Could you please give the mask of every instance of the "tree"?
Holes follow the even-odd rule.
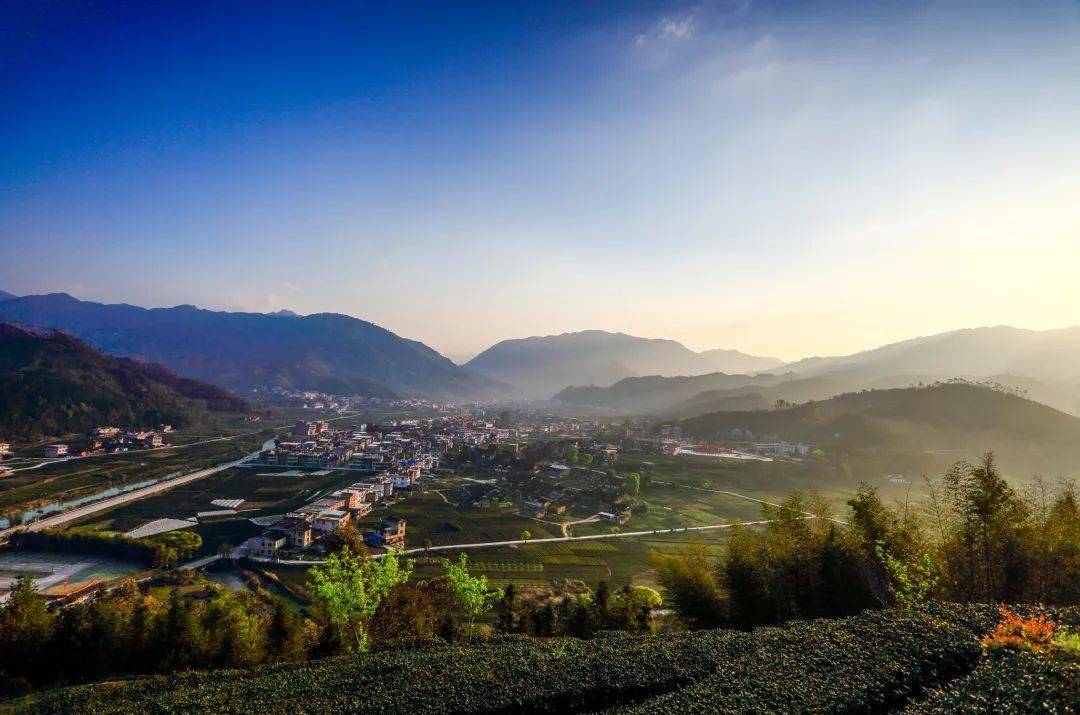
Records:
[[[616,602],[615,611],[616,615],[615,622],[620,629],[631,631],[646,631],[650,629],[652,609],[662,604],[662,599],[659,593],[651,588],[626,585],[619,592]]]
[[[279,661],[299,661],[305,659],[306,653],[303,628],[300,623],[280,598],[274,600],[267,629],[267,645],[271,659]]]
[[[595,612],[597,625],[600,628],[606,628],[610,621],[610,608],[611,596],[609,584],[606,580],[601,580],[597,586],[593,601],[593,608]]]
[[[327,553],[335,553],[347,548],[354,554],[366,557],[369,553],[362,535],[355,525],[347,523],[336,527],[326,535],[323,541],[324,547]]]
[[[625,478],[626,484],[626,492],[633,497],[639,494],[641,482],[641,475],[635,471],[627,474]]]
[[[453,635],[452,621],[459,608],[456,598],[445,577],[409,584],[401,584],[395,587],[381,603],[371,624],[371,632],[374,639],[385,641],[413,639],[429,639],[441,635],[448,637]]]
[[[413,566],[411,561],[402,566],[397,554],[392,551],[385,554],[381,560],[355,554],[348,549],[329,555],[327,562],[310,570],[310,587],[326,608],[331,620],[341,632],[345,648],[363,651],[367,649],[369,640],[368,625],[382,601],[394,587],[409,580]]]
[[[508,632],[514,632],[517,624],[517,612],[519,605],[518,591],[514,583],[509,583],[503,591],[500,601],[499,629]]]
[[[884,547],[884,542],[878,542],[877,553],[889,577],[888,589],[896,603],[905,608],[914,608],[927,602],[937,585],[939,579],[936,568],[929,554],[923,554],[922,560],[916,560],[911,563],[906,563],[892,556]]]
[[[0,671],[25,673],[33,679],[42,676],[44,650],[53,632],[55,618],[45,609],[45,599],[36,593],[34,578],[23,574],[12,587],[6,601],[0,609]]]
[[[524,541],[529,541],[532,537],[530,530],[523,530],[520,535],[520,539]]]
[[[496,599],[500,596],[500,592],[489,590],[486,576],[475,577],[469,574],[467,566],[467,557],[466,553],[461,553],[457,563],[448,560],[443,562],[445,575],[460,603],[465,614],[468,618],[470,634],[472,632],[475,618],[489,610]]]

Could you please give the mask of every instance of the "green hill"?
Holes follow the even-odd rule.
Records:
[[[918,612],[877,611],[837,620],[814,620],[749,632],[714,630],[639,637],[610,633],[591,640],[503,637],[473,645],[403,644],[361,655],[238,671],[210,672],[112,682],[51,691],[8,704],[10,711],[48,713],[178,712],[291,713],[340,712],[402,713],[591,712],[949,712],[966,703],[973,712],[1066,712],[1080,701],[1080,665],[1061,655],[1024,652],[985,653],[979,641],[1000,620],[995,606],[934,606]],[[1061,623],[1080,624],[1080,611],[1075,608],[1050,612]]]
[[[11,440],[31,440],[89,430],[103,424],[127,428],[150,427],[165,423],[181,426],[194,422],[206,411],[239,411],[246,408],[246,403],[228,392],[212,385],[177,376],[160,366],[111,357],[91,348],[74,338],[58,333],[38,335],[0,322],[0,435]]]
[[[838,443],[930,449],[961,448],[974,445],[992,445],[1021,441],[1060,448],[1076,444],[1080,438],[1080,419],[1016,395],[982,386],[964,383],[945,383],[924,387],[875,390],[840,395],[826,400],[809,402],[786,409],[772,410],[716,412],[681,421],[684,433],[701,438],[727,438],[733,429],[750,430],[756,435],[775,435],[783,439],[819,443]]]

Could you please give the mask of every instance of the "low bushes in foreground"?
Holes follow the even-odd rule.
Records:
[[[894,711],[909,707],[936,711],[985,693],[990,707],[999,699],[1014,711],[1062,710],[1075,705],[1074,670],[1043,653],[987,653],[980,640],[1000,622],[998,611],[992,606],[935,606],[913,612],[895,610],[867,612],[844,619],[808,621],[750,632],[715,630],[646,637],[606,632],[591,640],[501,637],[479,643],[449,644],[413,643],[307,663],[162,677],[57,690],[17,703],[15,710],[46,713],[155,712],[502,712],[664,711],[705,712],[757,710],[835,712]],[[1057,623],[1080,624],[1078,609],[1057,609],[1048,613]],[[1011,677],[1031,678],[1039,685],[1024,691],[1008,684]]]

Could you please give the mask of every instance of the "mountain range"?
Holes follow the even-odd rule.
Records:
[[[160,366],[106,355],[65,334],[39,335],[0,322],[0,436],[21,441],[85,431],[100,425],[113,425],[124,428],[153,427],[162,423],[185,425],[196,421],[204,410],[236,412],[246,409],[246,403],[221,388],[177,375]]]
[[[284,310],[271,314],[203,310],[189,305],[150,309],[124,304],[105,304],[79,300],[63,293],[19,297],[0,290],[0,320],[36,331],[60,330],[108,354],[161,365],[182,376],[240,391],[261,387],[320,390],[334,393],[384,397],[407,396],[462,400],[553,400],[574,411],[687,417],[721,411],[770,408],[777,403],[825,399],[844,392],[902,387],[957,378],[998,383],[1061,410],[1080,415],[1080,327],[1039,331],[1000,326],[962,330],[911,339],[844,356],[806,358],[786,365],[779,359],[726,350],[696,352],[673,340],[649,339],[597,330],[501,341],[459,366],[429,347],[361,319],[334,313],[303,315]]]
[[[750,355],[734,350],[714,350],[695,352],[672,340],[650,339],[596,330],[548,336],[539,336],[501,341],[466,363],[466,367],[512,386],[516,394],[534,399],[547,399],[567,386],[576,385],[609,386],[621,379],[642,376],[686,376],[717,372],[743,373],[767,371],[784,365],[780,359]]]
[[[1072,414],[1080,414],[1080,328],[1035,331],[1001,326],[961,330],[899,342],[847,356],[810,358],[790,363],[765,375],[703,375],[690,378],[625,379],[606,388],[566,388],[555,395],[556,400],[579,409],[642,414],[646,413],[688,416],[732,409],[765,408],[779,400],[798,402],[823,399],[840,393],[869,389],[884,389],[931,383],[956,378],[997,384],[1021,392],[1027,397]]]
[[[344,315],[325,313],[304,316],[210,311],[188,305],[150,309],[124,304],[104,304],[78,300],[65,293],[18,297],[0,302],[0,320],[38,329],[56,329],[75,336],[107,353],[162,365],[184,376],[239,390],[268,386],[370,396],[421,395],[436,398],[481,398],[501,394],[500,384],[456,365],[421,342],[405,339],[377,325]]]

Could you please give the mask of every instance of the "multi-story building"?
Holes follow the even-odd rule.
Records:
[[[51,458],[56,458],[68,455],[69,449],[68,445],[64,444],[53,444],[51,445],[46,445],[45,450],[45,456]]]

